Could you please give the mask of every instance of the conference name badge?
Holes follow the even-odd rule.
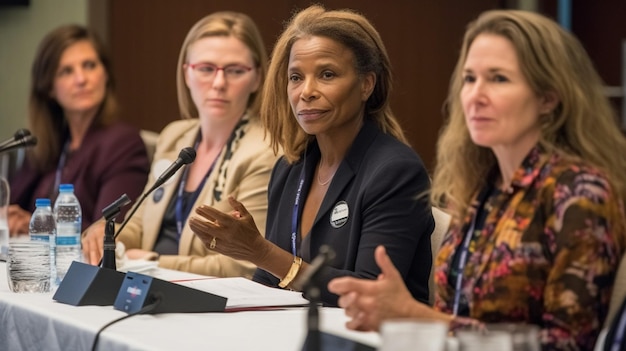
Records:
[[[330,222],[331,226],[335,228],[339,228],[343,226],[347,223],[349,215],[349,210],[348,205],[345,201],[341,201],[336,204],[331,213],[330,218]]]
[[[156,203],[161,202],[159,201],[163,198],[164,192],[164,191],[163,187],[160,187],[154,192],[153,197],[153,201]]]

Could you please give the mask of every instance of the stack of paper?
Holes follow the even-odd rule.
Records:
[[[175,281],[177,283],[192,288],[207,292],[227,298],[226,311],[232,311],[262,309],[269,309],[293,306],[303,306],[308,304],[308,300],[302,297],[302,292],[290,291],[266,286],[241,277],[227,278],[211,278],[204,278]]]

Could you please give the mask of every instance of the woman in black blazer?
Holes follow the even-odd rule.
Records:
[[[337,296],[327,291],[326,285],[333,277],[348,276],[374,279],[381,273],[374,260],[374,248],[383,244],[414,297],[421,301],[428,302],[428,280],[431,264],[430,235],[435,226],[428,200],[429,177],[419,157],[409,146],[389,105],[391,78],[389,59],[379,34],[366,18],[349,10],[327,11],[319,6],[312,6],[295,15],[275,45],[262,102],[261,114],[275,151],[282,149],[284,157],[275,165],[270,183],[266,239],[259,234],[244,205],[231,198],[232,213],[226,214],[207,206],[199,207],[190,222],[191,228],[212,249],[235,258],[248,260],[259,266],[253,279],[268,285],[299,290],[303,288],[296,278],[304,276],[323,245],[330,247],[337,257],[315,275],[321,292],[321,301],[328,305],[337,305]]]

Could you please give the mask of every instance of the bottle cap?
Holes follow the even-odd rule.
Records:
[[[50,199],[46,198],[37,198],[35,202],[36,207],[49,207],[51,206],[51,202]]]
[[[74,191],[74,187],[73,184],[60,184],[59,187],[59,192],[72,192]]]

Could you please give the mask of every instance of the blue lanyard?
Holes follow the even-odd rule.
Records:
[[[469,254],[470,244],[474,234],[478,217],[481,216],[486,220],[486,216],[482,215],[482,211],[486,211],[485,205],[493,191],[491,187],[487,187],[478,196],[480,203],[473,217],[469,228],[464,237],[460,250],[458,262],[456,269],[457,269],[457,273],[455,283],[455,290],[453,304],[453,315],[458,315],[463,279],[463,274]]]
[[[298,219],[298,211],[300,203],[301,193],[303,188],[304,180],[304,174],[305,166],[304,161],[303,166],[300,175],[299,180],[298,187],[293,208],[292,217],[291,245],[293,255],[296,256],[297,254],[297,241]]]
[[[475,226],[478,213],[477,211],[465,236],[461,247],[460,256],[458,260],[456,280],[455,283],[455,291],[453,303],[453,315],[457,315],[459,308],[463,277],[463,273],[467,260],[469,253],[469,248],[471,240],[474,234]]]
[[[52,192],[51,197],[53,197],[58,193],[58,189],[61,183],[61,178],[63,169],[65,166],[67,158],[67,153],[69,149],[69,140],[64,143],[64,145],[62,151],[60,155],[55,174],[55,179],[52,190],[50,191]]]
[[[217,160],[221,155],[221,151],[214,160],[202,181],[197,188],[187,200],[185,208],[183,213],[183,196],[188,174],[188,168],[186,165],[178,187],[175,211],[177,231],[179,240],[182,234],[183,226],[184,223],[188,217],[192,207],[195,203],[206,182],[207,179],[211,173]],[[199,143],[198,140],[195,147],[196,150]]]

